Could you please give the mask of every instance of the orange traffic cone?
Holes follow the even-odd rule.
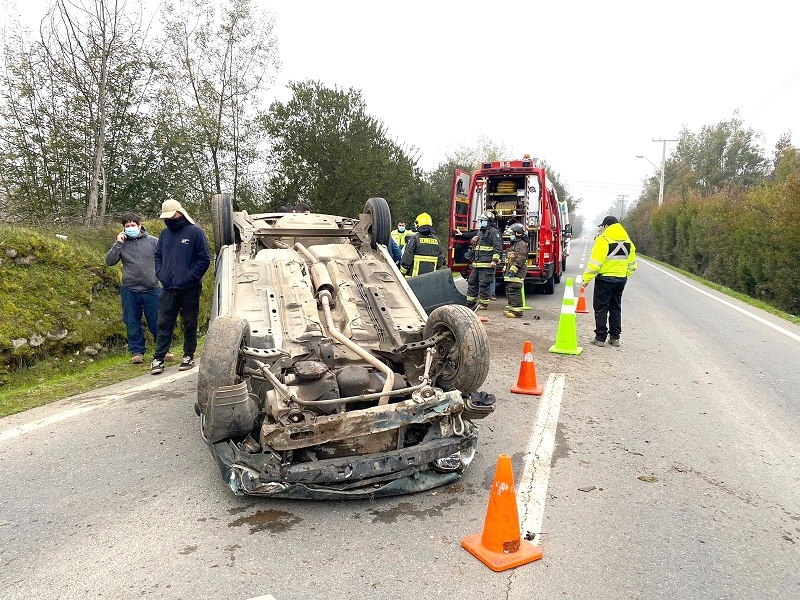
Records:
[[[543,554],[541,549],[521,538],[520,527],[510,455],[501,454],[498,459],[493,485],[488,505],[483,532],[463,538],[460,542],[462,546],[491,569],[497,572],[516,567],[542,558]]]
[[[589,311],[586,306],[585,290],[585,286],[581,285],[579,293],[579,296],[576,308],[576,313],[588,313]]]
[[[517,383],[509,389],[513,393],[541,396],[543,392],[543,387],[537,384],[536,372],[533,357],[532,345],[530,341],[525,341],[524,344],[522,358]]]

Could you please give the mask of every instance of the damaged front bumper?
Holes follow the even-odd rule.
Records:
[[[473,428],[463,436],[454,436],[423,442],[414,446],[393,451],[350,457],[335,458],[281,466],[275,473],[275,457],[270,454],[250,454],[243,452],[230,440],[208,445],[224,479],[236,494],[317,500],[332,499],[366,499],[420,492],[452,483],[460,479],[462,470],[470,463],[477,447],[477,430]],[[449,470],[442,472],[436,469],[437,462]]]

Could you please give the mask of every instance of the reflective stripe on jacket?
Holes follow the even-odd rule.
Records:
[[[443,266],[445,262],[445,252],[436,235],[428,228],[421,228],[417,234],[408,238],[403,254],[400,266],[401,273],[407,277],[432,272]]]
[[[509,282],[524,283],[524,279],[527,271],[528,245],[523,239],[517,239],[511,246],[507,253],[507,262],[504,274],[504,281]]]
[[[599,275],[611,277],[626,278],[630,277],[637,268],[634,244],[621,224],[615,223],[610,226],[601,234],[595,240],[591,255],[583,276],[583,282],[587,283]]]
[[[473,268],[487,268],[491,267],[491,262],[499,263],[502,250],[502,241],[499,229],[488,225],[485,229],[480,229],[474,251],[475,255],[473,262]]]

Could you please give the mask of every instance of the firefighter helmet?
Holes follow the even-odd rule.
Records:
[[[522,237],[525,233],[525,229],[522,224],[518,223],[512,223],[509,228],[510,232],[512,232],[518,237]]]
[[[417,227],[428,226],[432,226],[432,220],[431,216],[427,213],[421,213],[416,219],[416,223]]]

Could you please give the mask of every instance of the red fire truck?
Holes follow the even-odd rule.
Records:
[[[565,222],[566,202],[560,203],[552,182],[548,179],[544,168],[537,166],[527,153],[521,160],[485,162],[471,177],[464,171],[456,170],[454,177],[450,221],[450,247],[449,266],[453,272],[461,272],[466,275],[470,267],[464,256],[479,227],[477,221],[480,214],[488,210],[493,212],[503,238],[504,252],[510,243],[505,230],[514,222],[522,223],[526,227],[529,246],[528,264],[525,282],[526,290],[540,289],[546,294],[552,294],[565,269],[572,226]],[[502,281],[504,257],[497,269],[498,281]]]

